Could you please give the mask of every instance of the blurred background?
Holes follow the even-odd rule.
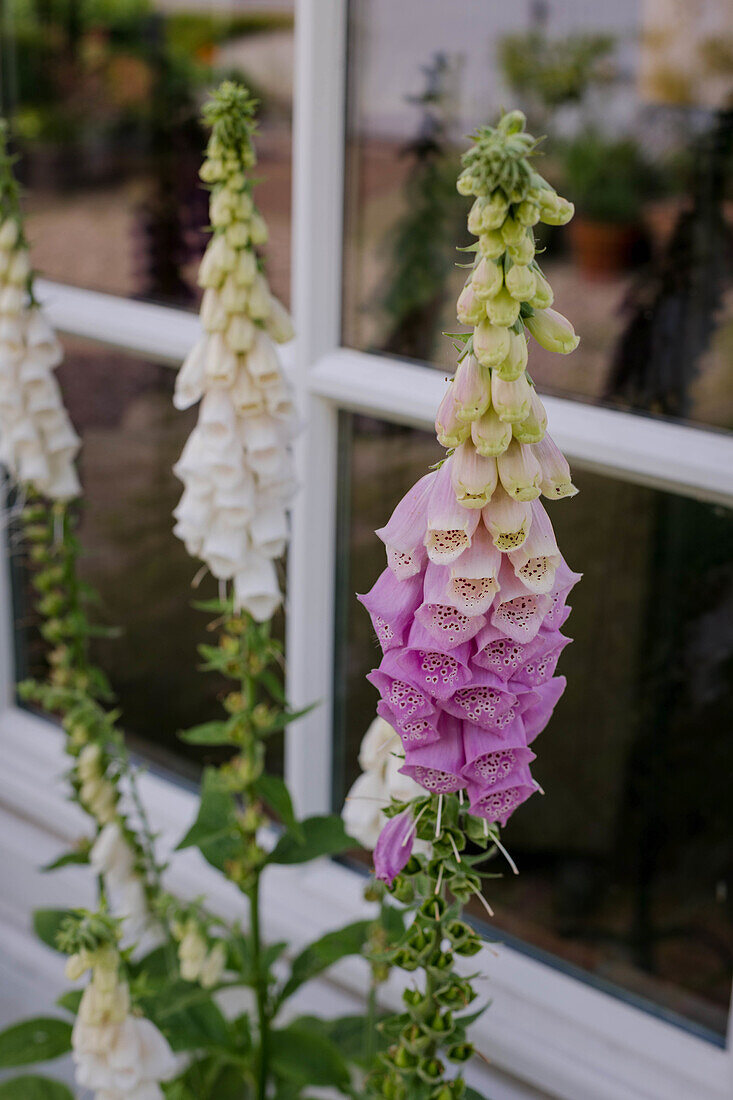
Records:
[[[505,108],[522,107],[532,132],[547,136],[541,170],[577,207],[568,229],[543,228],[543,268],[582,339],[572,357],[555,357],[532,345],[532,374],[541,392],[722,432],[733,429],[733,18],[727,0],[522,0],[502,5],[473,0],[350,0],[344,204],[343,342],[350,347],[423,362],[426,370],[452,371],[456,299],[462,280],[454,247],[467,244],[467,202],[455,193],[455,178],[467,134]],[[499,932],[512,943],[723,1045],[733,978],[733,722],[733,517],[724,506],[619,480],[600,469],[577,471],[578,498],[554,505],[552,519],[569,565],[584,572],[567,630],[576,640],[560,661],[569,687],[539,745],[536,773],[548,797],[532,799],[505,832],[523,874],[489,884]],[[239,0],[13,0],[3,6],[0,70],[3,109],[13,119],[36,265],[48,278],[195,310],[195,270],[205,242],[206,196],[196,178],[204,137],[197,120],[203,94],[222,75],[244,79],[262,99],[257,201],[269,224],[268,273],[277,295],[289,297],[293,4]],[[86,571],[102,593],[102,613],[123,635],[98,644],[135,743],[145,756],[190,779],[202,762],[175,742],[175,730],[209,715],[217,686],[190,675],[202,619],[182,598],[194,570],[169,530],[178,487],[169,473],[191,421],[171,408],[172,370],[92,343],[68,338],[60,376],[73,417],[84,438]],[[431,435],[343,413],[340,432],[334,803],[338,808],[357,770],[357,745],[373,714],[377,695],[363,677],[379,659],[367,617],[355,601],[383,569],[382,547],[373,534],[409,486],[440,454]],[[20,674],[37,661],[21,572],[15,582]]]

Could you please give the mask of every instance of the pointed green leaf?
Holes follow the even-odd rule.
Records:
[[[41,868],[44,873],[70,865],[83,864],[89,864],[89,852],[88,848],[80,848],[61,855]]]
[[[294,960],[292,964],[290,977],[283,988],[280,999],[281,1003],[290,996],[303,984],[321,973],[341,958],[361,953],[373,922],[365,919],[328,933],[304,949]]]
[[[380,1026],[374,1029],[367,1016],[360,1015],[321,1019],[316,1017],[306,1016],[298,1018],[298,1024],[318,1033],[333,1042],[347,1061],[368,1069],[372,1068],[372,1062],[375,1054],[389,1046],[389,1040]]]
[[[68,1087],[60,1081],[50,1078],[37,1075],[25,1075],[0,1082],[0,1100],[74,1100],[74,1096]]]
[[[280,777],[264,773],[254,784],[255,790],[264,803],[278,816],[289,833],[293,835],[299,843],[305,843],[305,835],[302,827],[296,819],[290,794],[287,785]]]
[[[83,991],[75,989],[66,992],[58,997],[55,1002],[57,1006],[64,1009],[76,1017]]]
[[[223,721],[210,721],[178,733],[179,739],[189,744],[210,745],[223,745],[231,743],[231,737],[228,731],[227,723]]]
[[[57,1058],[69,1052],[71,1048],[71,1026],[67,1021],[54,1018],[41,1017],[19,1022],[0,1033],[0,1068],[15,1067]]]
[[[347,835],[342,819],[335,814],[308,818],[300,823],[305,837],[305,841],[301,843],[289,833],[280,838],[269,858],[269,862],[279,864],[295,864],[309,861],[322,856],[333,855],[359,846],[355,840]]]
[[[174,1051],[216,1049],[227,1049],[232,1047],[232,1035],[228,1022],[209,993],[189,983],[180,981],[166,988],[163,995],[143,996],[141,1000],[146,1016],[154,1022],[166,1037]]]
[[[179,850],[194,846],[198,847],[208,862],[218,869],[222,869],[239,851],[241,839],[237,826],[234,797],[224,786],[216,768],[205,768],[204,773],[197,819],[177,846]]]
[[[57,935],[64,920],[73,913],[72,909],[36,909],[33,914],[33,925],[36,935],[46,944],[55,950],[59,950],[56,940]]]
[[[325,1086],[348,1087],[350,1080],[348,1068],[336,1045],[316,1031],[300,1025],[300,1021],[296,1021],[288,1027],[272,1032],[272,1065],[278,1075],[299,1083]]]

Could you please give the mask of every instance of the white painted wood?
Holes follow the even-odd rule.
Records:
[[[303,814],[329,810],[331,793],[335,541],[337,408],[313,393],[308,379],[316,361],[340,342],[341,248],[343,188],[343,151],[346,32],[346,5],[339,0],[300,0],[296,23],[296,92],[294,102],[294,160],[293,183],[294,234],[293,301],[297,341],[295,379],[298,404],[305,428],[296,445],[296,466],[301,488],[294,504],[292,538],[288,554],[288,603],[287,626],[288,694],[291,705],[299,709],[316,701],[318,707],[288,729],[286,743],[286,774],[297,806]]]
[[[733,504],[733,435],[591,405],[564,398],[542,396],[554,439],[572,461],[610,476],[651,485],[698,498]],[[420,365],[340,347],[322,358],[309,375],[310,390],[344,408],[432,431],[436,409],[445,391],[446,375]]]
[[[468,969],[489,975],[483,991],[493,1003],[473,1031],[477,1047],[501,1073],[526,1080],[528,1089],[564,1100],[730,1100],[733,1088],[730,1053],[504,945],[466,961]],[[48,722],[12,708],[0,716],[0,749],[5,766],[0,775],[0,859],[7,868],[11,859],[15,887],[5,899],[19,914],[18,919],[0,912],[0,925],[20,927],[32,903],[49,896],[32,883],[33,869],[64,849],[84,828],[82,814],[66,801],[60,776],[66,763],[60,734]],[[305,866],[272,868],[265,879],[264,916],[269,939],[287,939],[295,952],[313,937],[371,912],[362,900],[363,877],[334,862],[322,861]],[[211,907],[229,918],[246,916],[240,893],[207,865],[195,850],[174,854],[167,885],[184,896],[207,895]],[[140,789],[162,843],[168,851],[190,824],[196,809],[196,794],[150,772],[142,777]],[[329,988],[358,999],[366,991],[367,973],[362,959],[343,960],[322,988],[327,1001]],[[477,1087],[494,1100],[508,1100],[522,1094],[501,1089],[478,1065]],[[385,1006],[397,1006],[401,989],[399,974],[394,974],[383,995]],[[66,875],[74,875],[72,889],[77,889],[78,867],[54,873],[56,897],[66,897],[69,886],[60,888]]]

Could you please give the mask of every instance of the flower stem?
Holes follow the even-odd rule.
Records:
[[[263,966],[261,943],[260,914],[260,874],[256,873],[254,883],[249,893],[251,935],[259,1036],[259,1045],[256,1076],[257,1100],[266,1100],[269,1071],[269,1018],[266,975]]]

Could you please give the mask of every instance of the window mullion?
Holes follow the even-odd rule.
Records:
[[[296,469],[300,485],[294,506],[292,538],[288,558],[288,604],[287,625],[288,693],[292,707],[300,708],[316,702],[314,710],[289,728],[286,741],[286,774],[300,813],[317,813],[331,808],[333,661],[337,423],[336,406],[312,392],[308,380],[316,360],[340,344],[340,324],[346,45],[346,5],[340,0],[301,0],[296,21],[296,86],[294,100],[294,136],[293,203],[294,223],[293,300],[297,336],[294,378],[304,429],[296,445]]]

